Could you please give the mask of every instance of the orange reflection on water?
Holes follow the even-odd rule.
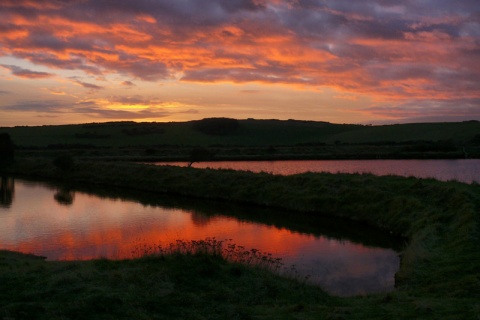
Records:
[[[151,248],[159,245],[166,246],[179,240],[202,240],[210,237],[219,240],[232,239],[231,243],[242,246],[247,250],[254,248],[280,258],[287,266],[295,264],[300,273],[312,275],[313,281],[325,284],[353,279],[374,277],[393,286],[393,275],[398,267],[398,258],[393,250],[367,247],[347,241],[331,239],[326,237],[300,233],[285,229],[259,223],[243,221],[224,215],[229,212],[219,212],[208,215],[198,211],[147,205],[134,202],[108,198],[103,198],[78,192],[67,191],[72,201],[65,202],[58,197],[59,190],[38,185],[34,185],[16,182],[16,199],[10,208],[0,208],[0,248],[41,255],[53,260],[82,260],[103,257],[118,259],[130,258],[140,255]]]

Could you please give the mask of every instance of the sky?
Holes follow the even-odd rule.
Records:
[[[0,126],[47,125],[117,121],[185,121],[213,117],[316,120],[337,123],[382,124],[393,123],[480,120],[480,0],[127,0],[0,0]]]

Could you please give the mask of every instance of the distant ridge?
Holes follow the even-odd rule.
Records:
[[[431,142],[448,141],[452,143],[465,145],[476,144],[480,138],[480,121],[378,125],[336,124],[321,121],[287,120],[263,120],[251,119],[239,120],[226,118],[208,118],[202,120],[179,122],[139,122],[128,121],[66,125],[4,127],[0,128],[0,132],[9,133],[17,146],[26,147],[46,147],[53,144],[72,144],[87,143],[97,147],[106,146],[116,147],[127,146],[179,145],[200,146],[222,145],[227,146],[278,146],[306,144],[394,144],[412,142]],[[230,121],[230,127],[216,128],[218,134],[208,134],[208,125],[201,130],[197,129],[200,124],[214,121],[220,119],[226,122]]]

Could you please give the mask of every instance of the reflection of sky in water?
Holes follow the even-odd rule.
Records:
[[[394,286],[394,278],[389,276],[396,272],[398,267],[398,256],[394,252],[386,253],[384,249],[367,248],[351,243],[346,244],[341,247],[337,242],[330,251],[317,252],[314,247],[306,250],[301,250],[302,254],[308,255],[312,258],[303,259],[301,264],[296,266],[299,273],[310,275],[309,281],[320,284],[329,291],[341,295],[348,295],[349,288],[354,287],[358,288],[357,293],[365,293],[378,291],[379,287],[390,288]],[[307,245],[316,246],[315,242]]]
[[[301,161],[239,161],[217,162],[204,162],[194,163],[193,166],[199,168],[220,168],[240,170],[246,170],[256,172],[266,172],[286,175],[307,172],[354,173],[371,173],[377,175],[387,175],[412,176],[420,178],[434,178],[443,181],[456,180],[462,182],[470,183],[474,181],[480,183],[480,159],[461,159],[457,160],[317,160],[311,161],[307,160]],[[186,162],[169,163],[167,164],[185,166]]]
[[[0,248],[42,255],[52,259],[87,259],[100,257],[121,258],[132,256],[132,252],[146,244],[166,245],[178,239],[197,240],[213,237],[219,240],[230,239],[235,244],[271,253],[276,257],[281,257],[286,266],[294,265],[301,276],[310,275],[313,282],[321,285],[330,291],[340,294],[346,294],[384,291],[393,289],[394,274],[399,266],[398,255],[392,250],[367,247],[344,240],[334,240],[321,236],[306,235],[280,228],[250,222],[240,221],[234,218],[222,216],[206,216],[201,213],[139,204],[134,202],[99,197],[79,192],[72,193],[73,201],[69,204],[54,199],[59,190],[38,184],[15,181],[15,199],[10,208],[0,208]]]

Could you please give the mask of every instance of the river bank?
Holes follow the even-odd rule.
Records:
[[[396,290],[391,293],[358,298],[333,298],[321,293],[319,288],[303,287],[306,291],[314,292],[315,301],[302,297],[305,301],[300,304],[294,297],[299,292],[283,295],[284,302],[296,313],[286,313],[285,319],[300,315],[305,318],[336,318],[369,319],[377,317],[410,318],[459,318],[474,319],[480,310],[478,299],[480,295],[480,254],[478,249],[479,231],[480,186],[423,179],[392,177],[377,177],[370,175],[328,174],[311,173],[288,176],[221,170],[169,167],[123,163],[79,162],[67,170],[60,170],[48,160],[34,159],[25,159],[1,170],[5,173],[86,185],[91,184],[129,188],[142,191],[239,202],[285,209],[315,215],[330,215],[364,222],[406,237],[409,242],[402,252],[401,267],[396,277]],[[234,302],[235,306],[244,310],[244,318],[252,318],[263,313],[266,318],[280,318],[285,310],[265,296],[258,300],[256,307],[249,308],[244,301]],[[289,280],[283,279],[267,284],[263,280],[261,287],[266,290],[283,291],[282,286]],[[34,263],[39,268],[49,269],[56,263],[42,261]],[[184,289],[178,288],[177,294],[189,296]],[[128,262],[121,262],[114,268],[125,268]],[[182,308],[178,300],[170,308]],[[214,295],[222,293],[208,286]],[[10,300],[9,305],[23,302]],[[224,264],[223,259],[214,263]],[[228,287],[235,293],[236,287]],[[230,270],[225,277],[231,276]],[[41,280],[35,277],[34,282]]]

